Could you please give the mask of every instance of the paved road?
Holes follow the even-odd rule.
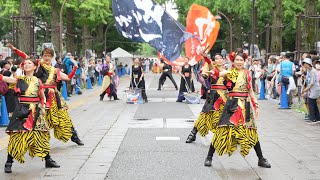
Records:
[[[157,83],[160,75],[148,74],[146,80],[149,103],[141,105],[129,105],[125,103],[125,89],[129,84],[129,77],[122,77],[119,92],[121,101],[98,101],[99,87],[86,91],[80,96],[73,96],[69,102],[71,110],[70,114],[81,137],[86,145],[80,148],[71,142],[65,143],[60,142],[53,138],[51,140],[52,156],[62,167],[58,169],[44,169],[44,162],[37,158],[31,159],[26,154],[27,160],[25,164],[13,163],[13,174],[6,174],[0,169],[0,180],[57,179],[66,180],[73,179],[94,180],[105,179],[109,180],[154,179],[168,180],[177,179],[202,179],[273,179],[320,179],[320,126],[306,124],[303,119],[303,115],[291,110],[279,110],[277,102],[270,100],[260,101],[259,135],[264,155],[272,165],[272,169],[264,169],[257,166],[257,159],[253,149],[245,159],[236,151],[231,157],[225,156],[219,157],[214,155],[213,166],[209,168],[202,165],[204,161],[212,134],[205,138],[197,137],[197,141],[192,144],[186,144],[185,140],[191,129],[194,121],[200,112],[202,105],[191,105],[175,102],[178,93],[171,82],[167,80],[162,91],[157,91]],[[0,128],[0,167],[5,166],[7,137],[3,132],[5,128]],[[177,83],[179,83],[179,78],[175,76]]]

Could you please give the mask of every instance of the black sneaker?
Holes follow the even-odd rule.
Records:
[[[12,173],[12,163],[6,163],[5,166],[4,170],[6,174],[7,173]]]
[[[260,158],[258,162],[258,166],[266,168],[271,168],[271,166],[268,162],[267,159],[263,158]]]
[[[60,164],[59,166],[54,160],[50,158],[51,159],[46,160],[45,165],[46,168],[60,168]]]
[[[212,157],[209,157],[209,156],[205,159],[204,166],[208,167],[211,167],[212,163]]]
[[[78,138],[71,138],[71,141],[75,143],[80,146],[83,146],[85,144]]]

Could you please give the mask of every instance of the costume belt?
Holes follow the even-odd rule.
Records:
[[[248,97],[249,96],[248,92],[229,92],[228,96],[229,95],[231,97]]]
[[[56,88],[56,85],[43,85],[42,88],[48,89],[49,88]]]
[[[211,89],[214,90],[227,90],[226,86],[222,85],[211,85]]]
[[[38,97],[19,97],[19,101],[22,102],[40,102],[40,98]]]

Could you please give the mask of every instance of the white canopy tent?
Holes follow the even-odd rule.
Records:
[[[133,55],[119,47],[118,48],[112,51],[111,54],[112,60],[115,65],[119,65],[121,62],[123,66],[128,65],[129,69],[132,65],[132,61]]]

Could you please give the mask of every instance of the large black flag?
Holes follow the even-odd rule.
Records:
[[[152,0],[113,0],[112,5],[113,13],[118,31],[121,34],[126,38],[139,42],[146,42],[156,49],[168,59],[172,61],[176,60],[180,55],[181,50],[183,42],[187,39],[192,36],[192,34],[185,32],[185,27],[171,17],[162,7]]]

